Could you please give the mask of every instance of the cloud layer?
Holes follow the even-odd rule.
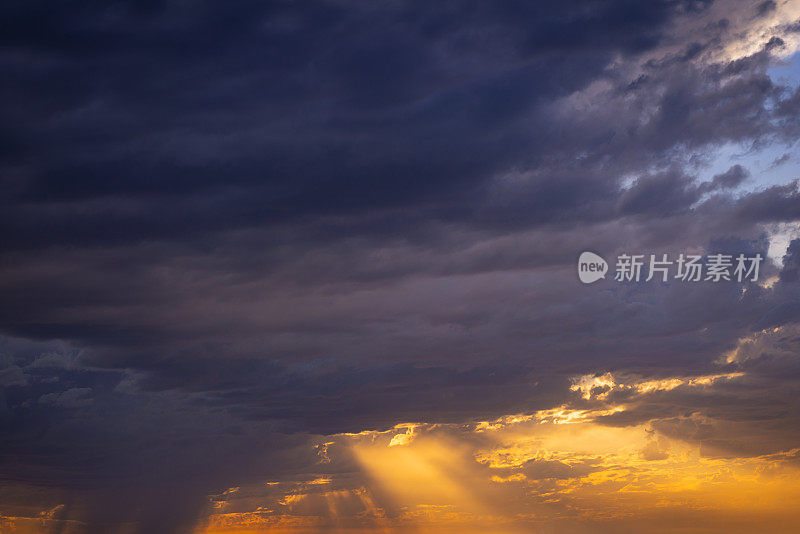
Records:
[[[797,453],[797,324],[800,319],[799,182],[765,183],[752,158],[792,171],[800,124],[800,88],[772,73],[800,47],[800,8],[793,2],[682,1],[385,3],[333,1],[246,3],[234,7],[212,2],[9,2],[0,7],[3,109],[0,113],[0,300],[0,503],[0,525],[26,532],[182,532],[282,527],[299,531],[430,528],[514,532],[535,526],[546,532],[617,532],[671,514],[674,529],[708,511],[708,532],[732,532],[761,516],[779,532],[790,532]],[[622,253],[758,253],[767,258],[760,283],[579,284],[574,263],[584,249],[610,258]],[[758,493],[785,496],[786,506],[734,508]]]

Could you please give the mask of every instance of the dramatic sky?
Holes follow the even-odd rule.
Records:
[[[192,1],[3,0],[0,11],[0,532],[23,534],[415,533],[420,534],[797,533],[800,515],[800,0],[417,1],[373,0]],[[761,254],[766,258],[756,282],[579,282],[577,256],[588,249],[611,261],[620,254]]]

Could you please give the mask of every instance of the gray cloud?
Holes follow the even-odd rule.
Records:
[[[721,365],[716,361],[746,337],[768,328],[789,328],[798,318],[797,246],[794,240],[781,267],[765,265],[761,280],[776,276],[776,284],[619,284],[610,280],[582,287],[573,271],[578,253],[595,249],[608,259],[619,253],[741,252],[766,254],[770,242],[764,224],[799,220],[797,181],[750,192],[736,190],[751,173],[740,164],[703,182],[704,164],[726,142],[760,146],[797,140],[798,92],[774,82],[766,71],[787,41],[759,34],[751,51],[731,59],[727,47],[760,20],[780,10],[774,3],[736,3],[728,21],[708,2],[620,2],[388,5],[376,7],[356,2],[250,3],[234,9],[203,2],[188,6],[166,2],[68,5],[10,4],[2,8],[5,106],[0,119],[1,184],[0,325],[5,336],[0,354],[1,479],[53,490],[38,501],[98,533],[132,521],[140,532],[186,532],[208,511],[208,495],[248,482],[297,478],[318,461],[310,445],[318,435],[387,428],[404,421],[459,424],[559,406],[599,407],[569,390],[571,376],[607,372],[647,379],[742,370],[748,379],[699,391],[686,387],[638,398],[615,390],[609,399],[634,402],[631,410],[598,419],[614,428],[649,421],[665,436],[702,442],[709,453],[767,454],[789,445],[796,414],[780,409],[795,393],[791,380],[797,372],[783,340],[769,339],[753,358]],[[531,479],[566,478],[595,466],[533,461],[522,469]],[[666,453],[656,442],[641,450],[643,459],[656,462]],[[6,501],[28,511],[29,497],[21,493]],[[739,439],[726,425],[744,429]]]

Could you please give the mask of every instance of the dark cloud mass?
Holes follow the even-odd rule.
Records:
[[[669,461],[671,439],[696,444],[707,458],[776,456],[794,466],[798,440],[798,323],[800,319],[800,194],[797,181],[765,182],[749,155],[763,153],[770,170],[791,171],[800,128],[800,91],[770,71],[797,51],[800,10],[794,1],[747,1],[373,2],[357,0],[246,2],[9,2],[0,4],[0,377],[0,532],[193,532],[210,519],[229,488],[312,480],[322,458],[342,489],[356,491],[357,464],[330,435],[390,430],[400,423],[435,425],[420,437],[489,447],[462,426],[564,406],[594,414],[610,430],[649,424],[641,461]],[[587,287],[577,282],[574,263],[584,249],[610,258],[623,253],[759,253],[765,258],[759,283],[619,283],[610,278]],[[530,458],[489,471],[505,481],[536,480],[536,494],[550,494],[559,483],[599,471],[599,459]],[[351,516],[363,515],[362,504],[344,504]],[[385,504],[386,521],[406,513]],[[745,154],[719,163],[735,146]],[[275,510],[292,508],[287,496]]]

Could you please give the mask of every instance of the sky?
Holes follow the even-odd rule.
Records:
[[[800,515],[800,2],[723,0],[401,1],[338,0],[268,1],[5,1],[0,4],[0,518],[0,532],[70,534],[373,533],[458,534],[795,533]],[[763,256],[758,279],[722,281],[617,281],[614,260],[624,254],[719,254]],[[580,282],[576,261],[587,250],[609,262],[608,276],[588,285]]]

